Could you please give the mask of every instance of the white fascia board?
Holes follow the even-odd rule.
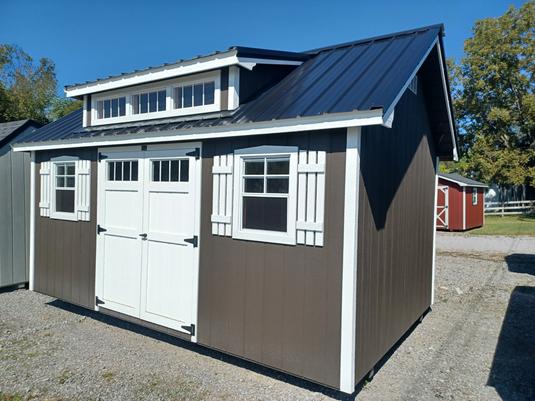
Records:
[[[177,64],[173,64],[111,78],[108,80],[100,80],[96,82],[85,84],[65,88],[66,97],[74,97],[122,88],[151,82],[193,74],[239,64],[239,60],[237,56],[237,50],[216,54],[198,59],[189,60]]]
[[[388,119],[393,112],[397,104],[405,92],[407,88],[410,84],[414,77],[417,73],[431,51],[438,42],[438,35],[433,42],[429,47],[424,55],[417,65],[416,67],[392,103],[389,107],[385,112],[385,117]]]
[[[238,57],[239,63],[245,67],[245,65],[254,65],[258,64],[279,65],[291,65],[298,66],[302,64],[302,61],[284,60],[270,59],[254,58],[250,58]]]
[[[441,176],[439,174],[438,178],[455,183],[462,187],[473,187],[488,188],[488,185],[486,184],[480,183],[482,184],[470,184],[459,181]]]
[[[454,161],[459,161],[458,154],[457,143],[455,139],[455,131],[453,122],[452,117],[452,113],[450,105],[448,93],[449,93],[449,89],[447,84],[446,75],[446,70],[443,64],[442,56],[442,52],[440,42],[437,42],[438,54],[439,62],[441,71],[441,75],[443,86],[445,101],[447,108],[450,131],[453,147],[453,157]]]
[[[360,171],[361,127],[351,127],[347,131],[344,212],[343,254],[342,289],[341,314],[340,380],[340,391],[350,394],[354,392],[355,388],[356,319],[357,297],[358,226]]]
[[[114,136],[105,138],[82,138],[65,141],[39,143],[17,144],[13,147],[14,151],[24,151],[86,147],[141,144],[176,141],[186,141],[260,135],[342,128],[356,127],[383,124],[383,113],[382,109],[368,111],[344,113],[292,119],[256,123],[240,124],[217,127],[204,127],[187,129],[182,132],[172,131],[146,133],[135,135]]]

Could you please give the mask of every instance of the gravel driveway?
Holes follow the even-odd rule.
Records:
[[[512,400],[535,399],[535,237],[485,237],[462,234],[438,233],[437,240],[435,303],[421,324],[415,326],[381,362],[373,381],[361,383],[356,393],[349,397],[337,392],[146,329],[70,305],[50,297],[24,290],[0,292],[0,400],[217,400],[316,400],[349,399],[363,400],[498,399]]]

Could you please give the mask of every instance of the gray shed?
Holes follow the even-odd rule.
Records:
[[[0,124],[0,288],[8,286],[27,283],[29,279],[29,231],[30,223],[29,219],[30,213],[29,207],[30,203],[30,156],[26,153],[14,153],[11,148],[11,143],[16,139],[23,139],[25,135],[32,132],[41,127],[40,123],[29,119]]]
[[[457,159],[457,143],[442,40],[444,29],[438,25],[299,53],[238,47],[189,60],[66,87],[67,97],[84,100],[84,107],[41,129],[13,145],[16,151],[31,152],[32,202],[30,289],[276,369],[350,394],[354,388],[433,303],[436,174],[439,160]]]

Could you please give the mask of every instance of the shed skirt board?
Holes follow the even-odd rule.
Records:
[[[197,257],[193,239],[199,225],[196,220],[197,162],[194,156],[186,155],[196,149],[184,148],[138,151],[126,151],[100,150],[107,157],[99,163],[98,216],[98,256],[96,292],[98,306],[189,334],[189,327],[196,322],[198,275]],[[122,174],[116,174],[116,169],[122,169]],[[137,177],[134,173],[137,163]]]

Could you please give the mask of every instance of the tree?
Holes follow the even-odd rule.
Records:
[[[459,64],[449,63],[453,102],[459,128],[461,152],[464,156],[463,162],[457,166],[460,172],[488,183],[508,184],[530,184],[535,186],[535,0],[531,0],[517,9],[513,5],[503,16],[476,21],[472,37],[463,42],[465,55]]]
[[[70,99],[65,97],[61,98],[62,97],[57,96],[53,101],[51,106],[50,117],[52,121],[54,121],[78,109],[83,106],[83,101]]]
[[[6,96],[0,99],[2,102],[0,119],[5,122],[30,118],[43,124],[49,123],[48,112],[53,100],[57,97],[57,83],[54,64],[50,59],[42,58],[35,66],[32,58],[16,45],[0,45],[0,76]]]

